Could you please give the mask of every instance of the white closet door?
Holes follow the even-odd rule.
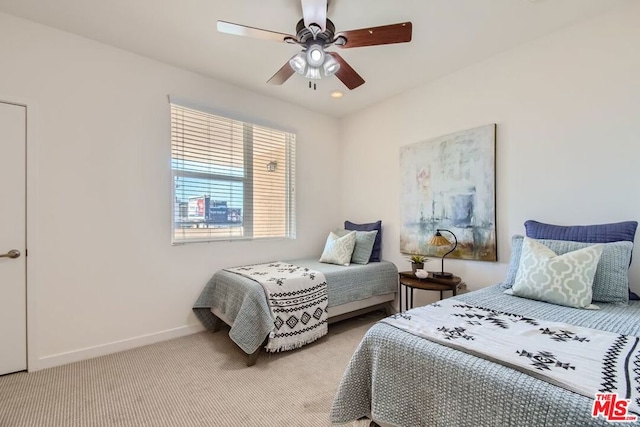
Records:
[[[26,107],[0,102],[0,375],[27,369],[26,336],[26,204]]]

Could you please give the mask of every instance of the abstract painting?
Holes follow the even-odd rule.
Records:
[[[489,124],[400,147],[401,201],[400,249],[402,253],[441,256],[453,246],[438,247],[430,245],[429,241],[439,228],[449,230],[457,236],[458,246],[448,257],[474,260],[497,261],[496,229],[495,154],[496,124]],[[448,232],[441,233],[453,243],[454,239]]]

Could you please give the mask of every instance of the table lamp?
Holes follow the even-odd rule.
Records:
[[[457,246],[457,239],[454,233],[449,230],[443,229],[437,229],[435,234],[429,242],[430,245],[437,246],[446,246],[451,245],[451,242],[440,233],[442,232],[446,232],[450,233],[453,237],[455,241],[453,248],[447,252],[442,256],[442,261],[441,272],[432,272],[433,278],[449,278],[453,277],[453,273],[445,272],[444,269],[444,258],[455,250]]]

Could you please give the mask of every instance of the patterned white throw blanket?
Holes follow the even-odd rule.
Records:
[[[327,333],[327,307],[328,299],[326,279],[323,273],[303,267],[283,262],[273,262],[269,263],[225,269],[231,272],[236,273],[254,280],[261,284],[265,291],[268,303],[274,322],[274,330],[269,334],[266,350],[272,352],[291,350],[312,342],[323,336]]]
[[[627,336],[563,323],[546,321],[474,306],[451,298],[426,306],[413,309],[381,320],[386,323],[420,337],[505,365],[584,396],[595,399],[597,394],[616,393],[620,399],[629,399],[628,410],[640,414],[640,360],[639,337]]]

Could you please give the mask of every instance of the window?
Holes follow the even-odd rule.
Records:
[[[295,134],[223,117],[171,102],[171,162],[173,185],[173,220],[172,243],[224,240],[276,238],[295,238],[295,201],[294,194],[295,172]]]

